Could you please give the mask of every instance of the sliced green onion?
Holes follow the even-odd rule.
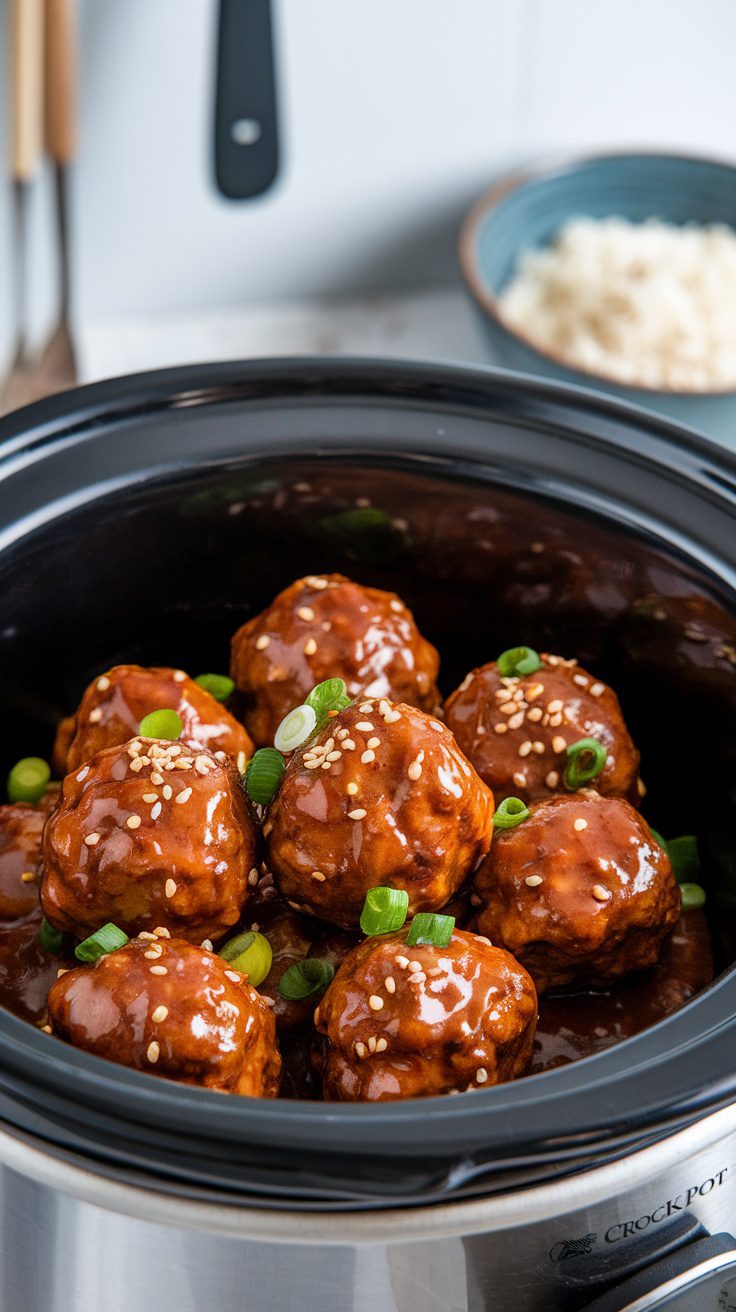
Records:
[[[218,955],[237,969],[247,975],[251,985],[258,987],[268,976],[272,963],[272,950],[268,939],[261,933],[254,931],[246,931],[237,935],[220,948]]]
[[[40,945],[44,951],[52,955],[59,955],[62,949],[63,941],[63,936],[62,932],[53,927],[45,917],[43,917],[39,931],[39,937]]]
[[[235,686],[234,680],[227,676],[214,673],[205,673],[196,677],[195,682],[216,699],[220,703],[226,702],[233,693]]]
[[[182,720],[176,712],[170,709],[158,709],[146,715],[139,724],[139,733],[142,737],[175,741],[180,737],[183,727]]]
[[[681,884],[690,883],[698,883],[700,875],[700,863],[697,837],[692,835],[685,835],[668,840],[666,847],[677,882]]]
[[[245,775],[245,789],[251,801],[265,807],[272,800],[281,782],[285,769],[285,762],[281,753],[274,748],[264,748],[257,750],[248,765]]]
[[[529,647],[522,646],[505,650],[498,656],[496,664],[499,674],[503,677],[518,677],[534,674],[541,666],[541,661],[537,652]]]
[[[8,776],[7,785],[8,798],[11,803],[20,802],[37,803],[44,794],[50,781],[51,775],[49,764],[41,758],[34,757],[20,759],[12,768]]]
[[[592,738],[584,738],[568,746],[566,752],[568,763],[564,776],[564,783],[569,790],[574,791],[598,776],[603,770],[606,764],[607,756],[607,750],[603,744]]]
[[[364,934],[368,936],[384,934],[400,929],[405,922],[408,911],[409,898],[407,891],[384,886],[376,886],[367,892],[360,920],[360,927]]]
[[[302,962],[294,964],[285,971],[279,983],[279,992],[286,1000],[302,1000],[326,989],[334,977],[334,967],[331,962],[320,958],[308,958]]]
[[[354,508],[323,517],[320,521],[321,528],[353,559],[374,563],[395,556],[406,544],[406,536],[395,528],[389,515],[379,508],[371,506]]]
[[[129,940],[127,935],[114,924],[108,922],[86,939],[77,945],[75,949],[75,956],[80,962],[90,963],[107,954],[123,947]]]
[[[531,815],[531,811],[521,799],[512,796],[503,800],[493,815],[493,824],[496,829],[510,829],[520,824]]]
[[[697,883],[692,882],[680,883],[680,890],[683,910],[695,909],[704,906],[706,899],[705,891],[702,886]]]
[[[287,714],[281,722],[276,731],[274,738],[274,745],[279,752],[289,753],[295,750],[308,740],[317,727],[317,716],[313,706],[302,704]]]
[[[313,708],[316,714],[318,727],[322,726],[330,716],[332,712],[338,712],[345,709],[351,704],[347,692],[345,681],[340,678],[334,678],[323,681],[314,687],[305,700],[306,705]]]
[[[407,937],[407,946],[413,946],[423,944],[444,948],[450,943],[455,924],[455,917],[434,913],[418,913],[412,920]]]

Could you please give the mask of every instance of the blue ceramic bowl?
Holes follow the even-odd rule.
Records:
[[[497,297],[514,272],[521,251],[548,244],[560,227],[572,217],[623,217],[637,222],[653,217],[672,223],[724,223],[736,228],[736,167],[715,161],[658,153],[624,153],[583,158],[558,160],[504,178],[479,200],[466,219],[460,235],[460,260],[463,274],[489,334],[495,360],[513,369],[593,388],[659,410],[736,448],[736,389],[728,392],[692,392],[625,386],[605,376],[571,366],[550,352],[537,348],[527,336],[504,325],[499,316]]]

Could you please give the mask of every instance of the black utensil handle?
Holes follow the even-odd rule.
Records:
[[[220,0],[215,111],[215,172],[218,189],[229,199],[242,200],[260,195],[270,187],[277,176],[279,157],[273,35],[270,0]]]

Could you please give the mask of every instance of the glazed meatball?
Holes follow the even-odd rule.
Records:
[[[249,874],[255,862],[256,836],[236,769],[228,757],[221,762],[210,751],[190,749],[181,744],[139,737],[124,745],[106,749],[64,779],[59,806],[48,821],[44,835],[42,897],[43,912],[54,926],[83,938],[109,920],[128,933],[165,925],[182,937],[194,941],[218,938],[238,921],[247,896]]]
[[[315,1012],[315,1063],[321,1071],[325,1100],[374,1101],[438,1095],[508,1081],[524,1073],[530,1059],[537,1016],[537,997],[531,977],[507,952],[466,931],[454,931],[448,947],[407,946],[407,930],[367,939],[349,953]]]
[[[103,749],[123,744],[138,732],[139,723],[153,710],[173,709],[182,721],[181,741],[193,747],[204,747],[215,753],[222,751],[234,759],[242,772],[253,751],[253,745],[244,727],[207,691],[182,671],[166,667],[145,667],[127,664],[113,667],[90,683],[74,716],[60,722],[53,758],[61,773],[67,773],[79,767]]]
[[[646,823],[627,801],[587,792],[583,795],[559,795],[537,805],[529,817],[513,828],[496,833],[490,853],[474,876],[474,892],[480,903],[476,928],[512,952],[531,974],[540,992],[551,986],[604,981],[651,965],[657,960],[662,944],[680,916],[681,899],[668,856],[654,839]]]
[[[440,699],[435,683],[439,666],[438,652],[420,635],[410,611],[395,594],[357,584],[338,574],[302,578],[280,593],[268,609],[241,627],[232,639],[231,675],[244,698],[246,723],[257,745],[270,745],[281,721],[319,682],[332,677],[343,677],[351,694],[393,698],[432,711]]]
[[[41,861],[42,836],[47,817],[45,809],[22,803],[0,806],[0,921],[11,922],[27,916],[38,907],[39,895],[38,873]]]
[[[631,801],[637,800],[639,756],[629,735],[615,693],[575,663],[557,656],[541,655],[541,668],[526,677],[502,677],[494,661],[470,673],[445,705],[446,723],[482,778],[501,799],[512,794],[527,802],[547,797],[563,788],[567,746],[585,738],[595,738],[607,748],[607,762],[592,785],[603,794],[628,796]]]
[[[103,1058],[173,1080],[242,1095],[275,1097],[279,1087],[280,1061],[272,1012],[240,973],[210,951],[160,934],[143,934],[120,949],[100,957],[93,966],[76,968],[63,973],[49,991],[48,1009],[53,1032],[74,1045]]]
[[[408,891],[410,911],[439,910],[451,899],[489,848],[492,829],[493,797],[462,754],[450,732],[440,722],[407,705],[369,699],[342,711],[303,749],[293,755],[264,824],[270,866],[279,889],[292,904],[345,928],[357,927],[367,891],[375,885],[391,885]]]

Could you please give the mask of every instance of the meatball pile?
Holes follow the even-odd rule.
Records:
[[[705,925],[683,930],[682,898],[668,853],[640,814],[639,758],[614,691],[571,659],[515,647],[470,673],[442,708],[438,687],[439,657],[400,596],[332,573],[297,579],[232,637],[230,676],[191,677],[177,668],[119,664],[96,676],[57,732],[53,761],[62,783],[0,808],[0,1001],[65,1043],[153,1076],[245,1097],[320,1096],[327,1101],[381,1101],[478,1091],[587,1052],[584,1015],[604,1015],[606,1037],[622,1030],[615,1003],[623,979],[629,997],[656,972],[658,1016],[682,1003],[710,972]],[[536,1037],[540,996],[547,1027]],[[599,1011],[583,1012],[592,989]],[[17,786],[29,788],[29,760]]]

